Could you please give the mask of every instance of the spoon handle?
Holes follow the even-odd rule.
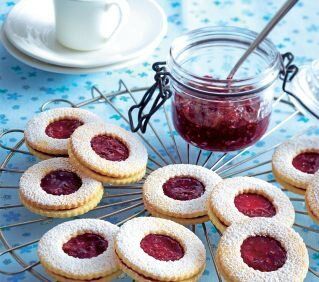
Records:
[[[287,0],[285,3],[275,15],[271,20],[260,33],[254,41],[250,46],[245,52],[233,68],[229,74],[227,79],[233,79],[233,78],[235,74],[242,64],[246,59],[254,50],[268,35],[277,24],[290,10],[299,0]]]

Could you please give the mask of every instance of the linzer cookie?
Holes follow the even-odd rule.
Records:
[[[205,268],[206,252],[204,246],[198,237],[187,228],[172,221],[164,219],[149,217],[141,217],[129,221],[122,226],[116,238],[115,245],[116,253],[121,269],[131,277],[137,281],[190,281],[198,281]]]
[[[104,220],[92,219],[79,219],[60,224],[43,235],[39,242],[38,249],[38,255],[41,263],[47,272],[51,276],[59,281],[68,281],[68,282],[93,280],[101,282],[110,281],[115,278],[121,273],[114,249],[114,241],[119,229],[118,227]]]
[[[255,217],[266,217],[272,220],[276,220],[287,226],[292,226],[295,218],[295,214],[293,206],[288,197],[278,188],[260,179],[249,177],[236,177],[223,180],[213,189],[208,202],[208,215],[214,225],[222,232],[224,232],[226,228],[236,222]]]
[[[291,228],[272,220],[259,218],[255,218],[233,224],[226,230],[219,243],[216,256],[216,260],[219,271],[225,281],[240,282],[263,281],[296,281],[300,282],[304,280],[308,272],[309,260],[307,249],[300,235]]]
[[[147,178],[143,186],[143,198],[146,209],[153,215],[159,217],[166,218],[185,225],[192,224],[201,223],[209,220],[207,214],[207,202],[210,194],[216,184],[222,180],[218,175],[210,170],[200,166],[185,164],[177,164],[175,165],[169,165],[152,172]]]
[[[21,201],[26,207],[33,212],[50,217],[57,217],[64,218],[83,214],[97,206],[103,196],[104,190],[101,183],[88,177],[70,164],[69,159],[65,158],[55,158],[43,161],[29,168],[22,176],[20,180],[20,186],[19,193]]]
[[[67,143],[69,138],[76,128],[90,122],[101,122],[101,118],[90,112],[82,109],[70,108],[57,108],[40,113],[31,119],[28,123],[25,130],[25,138],[26,144],[32,154],[33,154],[41,159],[46,159],[61,156],[68,156]]]
[[[69,154],[71,162],[80,170],[87,175],[102,182],[114,184],[123,184],[136,182],[143,178],[145,174],[148,156],[145,146],[131,133],[117,126],[110,124],[94,124],[90,123],[82,126],[75,130],[70,139],[69,146]]]
[[[305,201],[309,216],[318,224],[319,224],[319,172],[317,172],[308,186],[307,189],[305,196]]]
[[[304,194],[308,185],[313,178],[313,174],[319,169],[319,137],[300,137],[295,139],[285,142],[276,149],[272,159],[272,163],[273,173],[277,181],[285,188],[295,193]]]

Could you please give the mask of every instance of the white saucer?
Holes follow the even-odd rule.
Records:
[[[140,57],[135,59],[125,61],[117,64],[113,64],[105,66],[93,68],[77,68],[65,67],[49,64],[43,62],[28,56],[20,51],[12,45],[6,36],[5,31],[4,33],[4,28],[1,28],[0,35],[0,40],[5,49],[14,57],[20,61],[35,68],[46,71],[55,73],[68,74],[83,74],[96,73],[110,70],[114,70],[123,68],[131,66],[141,62],[150,55],[151,55],[152,51],[144,54]]]
[[[134,59],[149,52],[154,50],[158,45],[167,31],[167,23],[166,16],[161,7],[153,0],[128,0],[131,8],[130,19],[122,27],[110,40],[103,49],[88,52],[78,51],[66,48],[59,44],[55,39],[54,13],[52,0],[20,0],[14,7],[9,14],[4,26],[7,38],[18,49],[29,56],[41,61],[51,64],[67,67],[80,68],[95,68],[118,63]]]

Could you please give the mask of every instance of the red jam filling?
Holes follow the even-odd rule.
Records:
[[[184,251],[182,247],[178,241],[168,236],[164,235],[150,234],[144,237],[140,243],[140,245],[144,252],[158,260],[165,261],[175,261],[181,259],[184,255]]]
[[[51,172],[44,176],[41,180],[40,186],[46,193],[54,195],[68,195],[73,193],[77,191],[82,185],[82,181],[80,177],[76,174],[72,172],[68,171],[61,170],[57,170]]]
[[[101,236],[96,234],[90,233],[84,233],[86,234],[79,235],[75,237],[70,239],[68,242],[64,243],[62,248],[64,252],[70,256],[82,259],[95,257],[101,254],[108,249],[108,241]]]
[[[129,151],[127,147],[124,143],[117,139],[113,137],[105,135],[98,135],[100,136],[95,136],[91,141],[91,146],[94,151],[101,157],[107,160],[112,161],[122,161],[126,160],[129,156]]]
[[[60,119],[62,120],[58,120],[51,123],[46,127],[45,132],[48,136],[57,139],[65,139],[69,138],[76,129],[83,124],[81,121],[74,119]]]
[[[272,203],[265,197],[261,195],[250,193],[246,193],[238,195],[234,198],[234,203],[237,209],[242,213],[249,217],[272,217],[276,214],[276,210]]]
[[[256,270],[264,272],[269,272],[274,271],[282,267],[285,263],[287,258],[287,254],[285,249],[281,245],[278,241],[273,238],[269,237],[259,236],[253,236],[255,237],[250,237],[243,241],[241,248],[241,256],[246,264]]]
[[[163,191],[165,195],[176,200],[185,201],[194,199],[198,198],[204,194],[205,190],[205,186],[198,180],[194,178],[190,177],[186,177],[182,176],[183,177],[175,177],[168,180],[163,186]]]
[[[207,98],[202,99],[187,89],[182,90],[186,93],[175,92],[172,110],[173,112],[173,119],[174,125],[179,134],[188,142],[204,150],[227,152],[242,149],[257,142],[263,136],[267,129],[270,121],[270,106],[267,106],[262,97],[253,97],[249,99],[231,98]],[[221,93],[231,94],[229,89],[224,89],[216,89]],[[209,90],[210,86],[202,86],[203,90]]]
[[[319,167],[319,153],[311,152],[305,152],[307,153],[302,153],[298,155],[294,158],[292,163],[295,168],[305,173],[312,174],[313,174],[318,171]]]

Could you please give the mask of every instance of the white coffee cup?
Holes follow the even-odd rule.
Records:
[[[127,0],[54,0],[56,27],[56,38],[58,42],[66,47],[77,50],[84,51],[94,50],[102,48],[105,44],[118,30],[127,20],[129,16],[130,8]]]

